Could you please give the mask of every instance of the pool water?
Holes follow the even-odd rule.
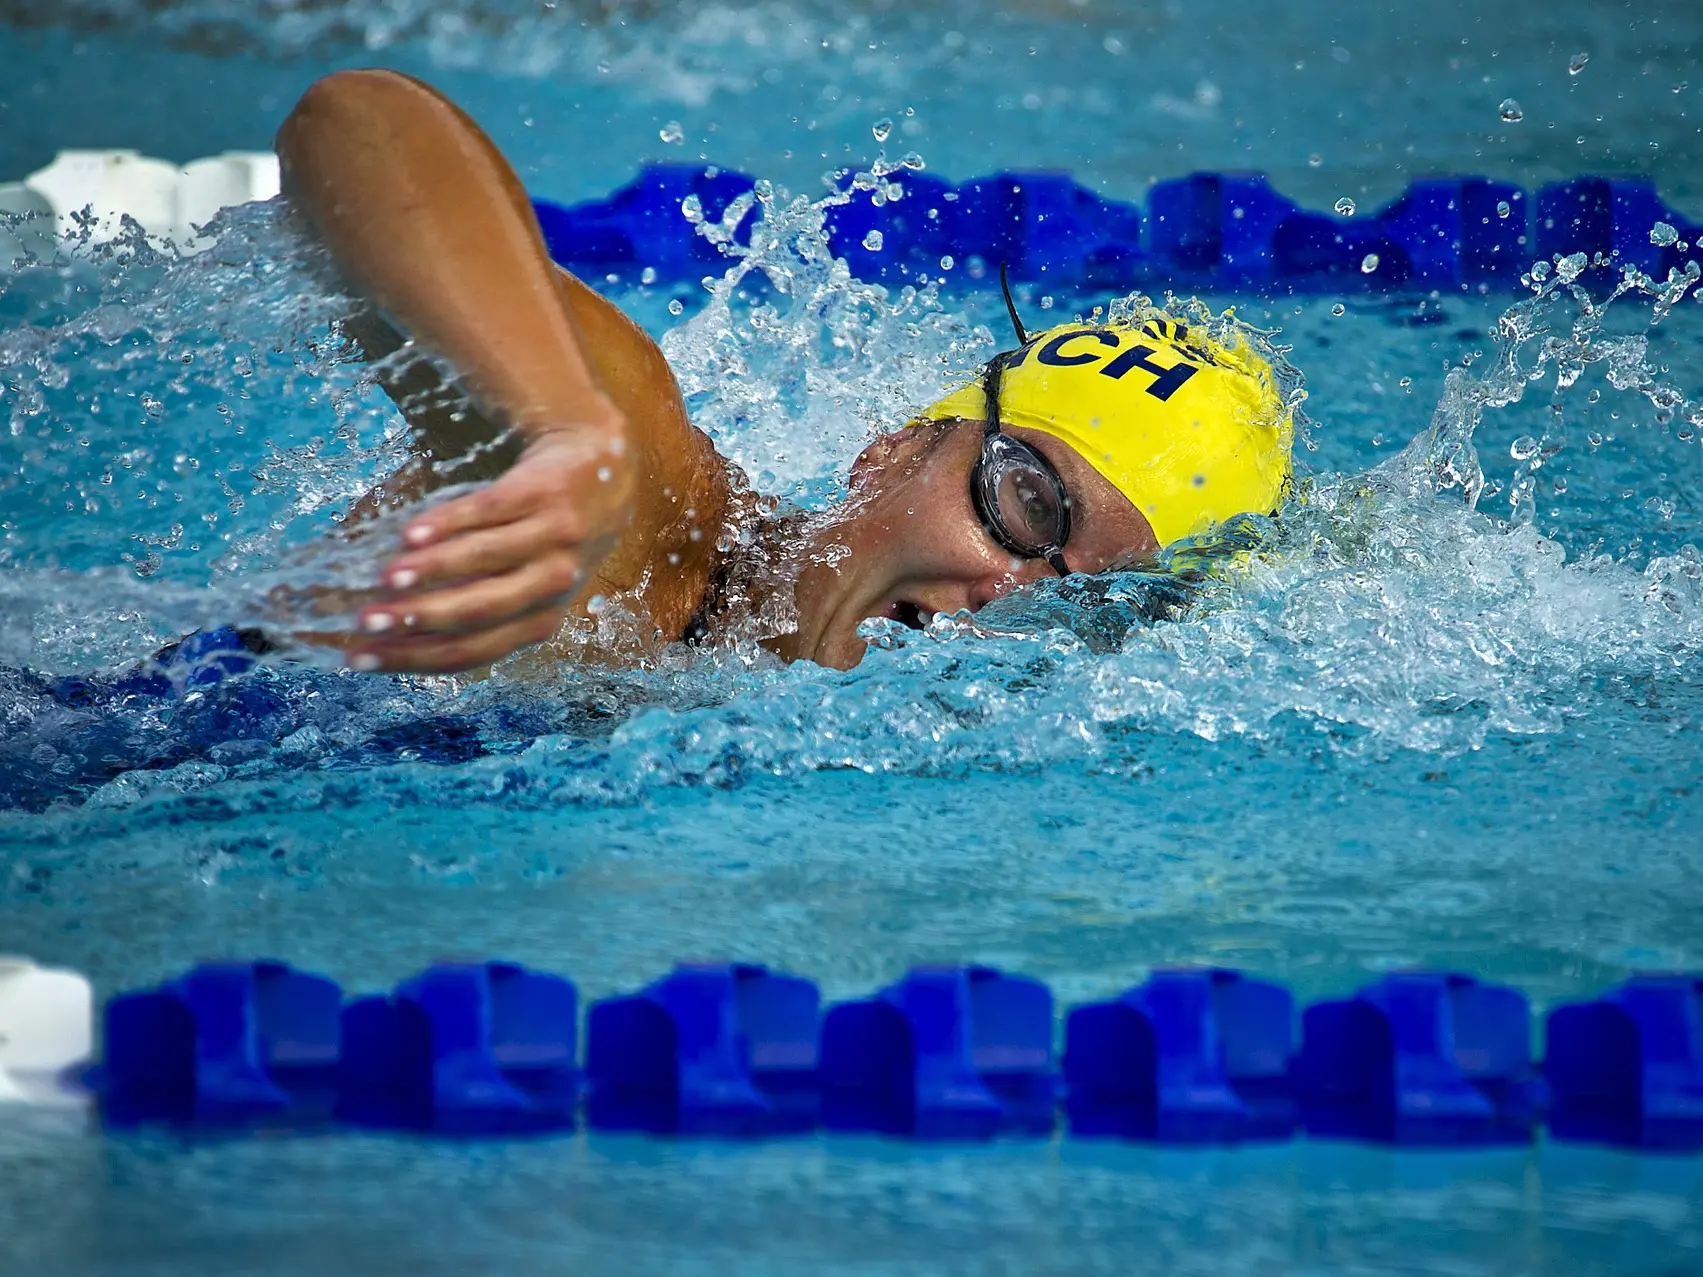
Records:
[[[177,697],[125,699],[112,680],[187,629],[268,619],[272,587],[371,572],[372,542],[326,549],[344,505],[399,457],[398,419],[335,337],[336,288],[277,206],[227,214],[214,250],[185,260],[134,237],[0,277],[0,948],[83,970],[109,995],[214,955],[277,955],[359,990],[383,988],[443,954],[499,955],[572,976],[587,999],[633,989],[685,957],[740,956],[813,977],[831,999],[864,994],[918,960],[984,961],[1047,980],[1062,1005],[1116,993],[1158,963],[1214,961],[1288,983],[1303,1001],[1344,993],[1396,966],[1440,965],[1517,985],[1541,1010],[1645,969],[1703,968],[1703,449],[1703,306],[1653,280],[1601,308],[1552,278],[1524,296],[1206,298],[1267,331],[1306,381],[1306,498],[1267,531],[1266,552],[1212,578],[1178,620],[1145,623],[1141,579],[1057,583],[919,633],[879,624],[856,671],[780,667],[752,650],[669,654],[652,670],[501,670],[490,680],[363,678],[297,661]],[[1703,21],[1692,9],[1582,5],[1325,16],[1104,5],[704,6],[680,23],[649,6],[190,3],[146,18],[88,0],[1,26],[0,171],[17,177],[69,144],[131,145],[176,159],[264,143],[297,92],[325,68],[377,61],[429,75],[471,106],[540,196],[604,196],[643,158],[707,158],[816,197],[823,167],[870,163],[878,119],[954,181],[998,167],[1059,166],[1118,199],[1190,168],[1257,167],[1315,208],[1346,194],[1373,206],[1421,171],[1479,172],[1528,185],[1589,170],[1645,173],[1698,220],[1695,50]],[[1703,1161],[1552,1144],[1475,1154],[1399,1152],[1324,1142],[1188,1151],[1062,1139],[935,1147],[836,1137],[750,1145],[594,1136],[469,1145],[356,1134],[243,1140],[101,1133],[80,1115],[0,1113],[0,1224],[11,1272],[718,1272],[1693,1273],[1703,1251]],[[765,214],[780,234],[707,286],[624,286],[615,296],[664,342],[696,417],[766,492],[811,506],[832,498],[857,447],[995,348],[1002,303],[954,272],[906,294],[845,279],[814,254],[813,210],[776,195]],[[1112,299],[1023,287],[1025,314],[1067,317]],[[1525,106],[1517,129],[1496,116],[1505,96]]]

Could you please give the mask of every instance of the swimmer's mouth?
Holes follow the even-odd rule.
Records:
[[[883,614],[888,619],[896,621],[914,630],[922,630],[933,617],[933,612],[922,608],[908,600],[901,599],[893,603]]]

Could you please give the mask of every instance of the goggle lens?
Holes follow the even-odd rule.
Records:
[[[1070,533],[1070,502],[1059,478],[1047,460],[1026,444],[1005,434],[987,435],[972,484],[978,514],[998,543],[1013,553],[1025,558],[1043,558],[1055,562]]]
[[[971,494],[978,517],[998,545],[1021,557],[1046,560],[1061,577],[1071,572],[1062,552],[1071,532],[1070,500],[1060,476],[1044,456],[1027,444],[1001,431],[999,408],[1000,385],[1006,361],[1018,352],[1006,352],[991,359],[982,374],[987,411],[981,453],[971,473]],[[1022,341],[1021,324],[1016,324]]]

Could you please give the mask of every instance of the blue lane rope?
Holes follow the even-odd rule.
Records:
[[[1019,281],[1122,290],[1150,285],[1197,291],[1384,293],[1513,290],[1533,262],[1579,252],[1662,279],[1703,253],[1703,228],[1666,207],[1649,179],[1584,177],[1545,186],[1533,198],[1516,186],[1474,176],[1420,179],[1383,209],[1361,215],[1309,212],[1276,191],[1261,175],[1199,173],[1153,185],[1146,208],[1100,197],[1061,173],[1002,173],[954,186],[923,172],[904,170],[828,212],[829,244],[858,277],[899,282],[943,275],[992,288],[1002,262]],[[721,249],[698,233],[681,206],[692,197],[712,223],[755,181],[742,173],[680,164],[652,164],[607,199],[566,207],[542,200],[533,201],[550,253],[575,272],[635,284],[647,269],[668,282],[693,281],[724,263]],[[1665,222],[1675,234],[1652,233]],[[749,237],[749,215],[737,238]]]
[[[668,1134],[753,1137],[826,1130],[954,1140],[1051,1133],[1062,1115],[1069,1134],[1180,1144],[1284,1140],[1298,1134],[1427,1147],[1528,1144],[1543,1123],[1553,1138],[1679,1152],[1703,1150],[1703,974],[1639,975],[1597,998],[1550,1011],[1543,1062],[1533,1060],[1530,1007],[1522,992],[1461,974],[1427,971],[1392,973],[1339,1000],[1297,1009],[1288,989],[1224,968],[1163,969],[1115,998],[1069,1009],[1060,1061],[1055,1061],[1055,1000],[1043,982],[981,966],[921,966],[869,997],[825,1008],[813,982],[750,964],[685,965],[635,993],[590,1006],[581,1067],[577,990],[567,979],[499,961],[437,964],[384,995],[347,1000],[334,982],[272,961],[203,964],[156,987],[117,996],[105,1007],[105,1061],[87,1075],[109,1126],[154,1122],[209,1128],[360,1127],[471,1135],[591,1128]]]

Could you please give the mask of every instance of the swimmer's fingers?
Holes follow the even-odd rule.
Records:
[[[565,610],[560,607],[546,607],[481,631],[456,634],[415,634],[381,644],[364,644],[349,648],[345,655],[351,668],[366,671],[396,673],[455,673],[490,664],[522,648],[549,641],[560,628]]]
[[[631,465],[623,459],[623,450],[593,441],[549,440],[533,446],[505,475],[487,486],[443,504],[413,519],[403,531],[404,542],[421,549],[470,531],[498,527],[535,517],[547,520],[552,538],[562,545],[580,541],[613,518],[623,518],[631,490]]]
[[[510,476],[445,503],[410,521],[403,531],[403,540],[410,548],[435,545],[470,531],[502,526],[518,521],[535,512],[541,503],[538,481],[509,483]]]
[[[475,579],[450,587],[364,608],[357,622],[364,633],[375,635],[471,632],[492,627],[544,606],[563,604],[587,578],[580,555],[561,551],[528,562],[512,571]]]
[[[405,554],[384,568],[383,583],[395,591],[424,590],[448,581],[509,571],[535,559],[557,542],[557,533],[548,520],[536,516],[495,527],[468,531],[426,549]]]

